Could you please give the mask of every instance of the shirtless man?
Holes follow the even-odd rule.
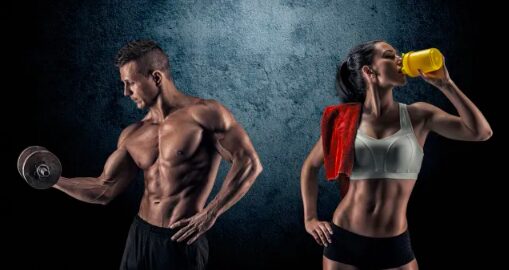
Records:
[[[148,113],[142,120],[125,128],[119,136],[117,148],[107,160],[101,175],[97,177],[60,178],[54,187],[81,201],[105,205],[126,189],[135,177],[139,167],[144,173],[144,191],[138,213],[130,229],[120,269],[204,269],[208,259],[208,244],[204,233],[212,227],[218,217],[244,196],[262,170],[259,158],[247,134],[229,111],[217,101],[188,96],[177,90],[171,76],[168,57],[154,41],[132,41],[120,49],[117,57],[117,64],[124,87],[124,95],[131,98],[139,109],[148,108]],[[216,178],[221,157],[232,164],[221,188],[214,199],[205,205]]]

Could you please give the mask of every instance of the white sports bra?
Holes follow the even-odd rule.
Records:
[[[362,131],[358,129],[355,141],[355,149],[353,170],[350,179],[352,180],[381,178],[398,179],[417,179],[422,163],[424,153],[417,141],[414,133],[409,115],[405,104],[399,103],[400,129],[396,133],[380,139],[376,139],[366,135]]]

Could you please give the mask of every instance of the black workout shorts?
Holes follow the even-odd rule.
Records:
[[[136,216],[130,228],[120,268],[121,270],[132,269],[145,269],[156,270],[160,269],[171,270],[200,270],[205,269],[208,259],[208,243],[206,237],[203,235],[190,245],[187,245],[185,241],[181,242],[172,241],[171,236],[178,231],[173,229],[159,227],[149,224],[138,216]]]
[[[411,245],[410,238],[408,230],[400,235],[392,237],[367,237],[354,233],[332,224],[333,230],[332,239],[332,243],[325,248],[323,254],[327,258],[339,262],[356,266],[362,269],[381,269],[398,267],[406,264],[410,262],[414,259],[414,254]]]

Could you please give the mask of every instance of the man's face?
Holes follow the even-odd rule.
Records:
[[[159,94],[159,89],[154,81],[151,76],[145,76],[139,72],[141,70],[139,65],[136,61],[132,61],[120,67],[120,76],[121,80],[124,84],[124,95],[130,97],[136,104],[139,109],[150,107],[155,103],[156,99]]]

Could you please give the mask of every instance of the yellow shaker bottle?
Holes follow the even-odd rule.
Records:
[[[419,76],[419,69],[424,73],[435,71],[441,68],[443,64],[443,56],[439,50],[435,48],[428,49],[417,51],[411,51],[402,55],[402,73],[406,75],[411,77],[415,77]]]

